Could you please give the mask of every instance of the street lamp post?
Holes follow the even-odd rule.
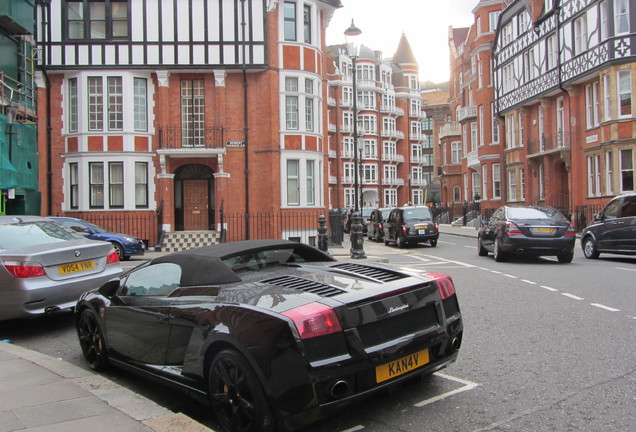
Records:
[[[348,55],[352,60],[353,113],[354,157],[354,212],[352,216],[351,233],[351,258],[358,259],[366,258],[363,246],[362,218],[360,213],[359,200],[359,166],[358,141],[358,127],[357,98],[357,76],[356,63],[358,55],[358,48],[355,42],[362,32],[355,26],[353,18],[350,27],[346,29],[344,33],[346,38]]]

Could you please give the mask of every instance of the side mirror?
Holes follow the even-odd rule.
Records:
[[[107,282],[101,286],[98,290],[99,293],[103,296],[110,299],[112,297],[113,297],[120,287],[120,280],[118,279],[114,279]]]
[[[594,221],[598,221],[597,222],[602,220],[602,215],[599,213],[595,214],[594,215]]]

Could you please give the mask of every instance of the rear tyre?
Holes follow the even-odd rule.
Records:
[[[437,245],[438,240],[436,239],[432,239],[430,240],[430,244],[432,247],[436,247]]]
[[[572,250],[571,252],[564,254],[558,255],[557,258],[559,263],[571,263],[573,259],[574,253]]]
[[[504,262],[508,260],[508,254],[502,251],[500,244],[498,239],[495,239],[494,247],[493,252],[494,258],[496,262]]]
[[[209,395],[211,404],[216,417],[224,432],[267,432],[273,430],[273,421],[269,405],[256,375],[244,357],[236,351],[227,349],[220,352],[215,356],[212,362],[209,375]]]
[[[406,247],[406,243],[405,239],[401,236],[397,236],[396,241],[396,245],[398,248],[402,248]]]
[[[115,242],[111,242],[112,245],[118,255],[120,261],[126,260],[125,259],[123,248],[119,243]]]
[[[488,254],[488,252],[482,244],[481,238],[478,238],[478,255],[481,256],[487,256]]]
[[[376,231],[375,237],[375,241],[380,242],[382,241],[382,237],[379,231]]]
[[[96,371],[105,371],[109,366],[105,340],[98,317],[94,311],[87,309],[82,311],[79,319],[77,329],[80,345],[84,356],[90,368]]]
[[[389,246],[389,241],[386,239],[384,239],[384,244],[385,246]]]
[[[596,259],[599,257],[600,253],[598,252],[596,244],[592,237],[588,236],[583,241],[583,250],[584,254],[587,259]]]

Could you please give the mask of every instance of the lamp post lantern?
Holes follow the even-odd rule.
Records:
[[[359,45],[357,41],[362,32],[354,23],[353,18],[351,24],[344,32],[346,40],[348,54],[352,61],[352,79],[353,101],[353,124],[354,146],[354,212],[352,216],[351,233],[351,258],[358,259],[366,258],[363,247],[362,218],[360,213],[359,198],[359,170],[358,135],[357,89],[357,69],[356,64],[358,55]]]

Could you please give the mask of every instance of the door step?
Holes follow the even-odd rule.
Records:
[[[169,232],[164,234],[161,246],[161,252],[176,252],[184,250],[187,250],[199,247],[212,245],[220,243],[220,233],[215,231],[178,231],[174,232]]]

